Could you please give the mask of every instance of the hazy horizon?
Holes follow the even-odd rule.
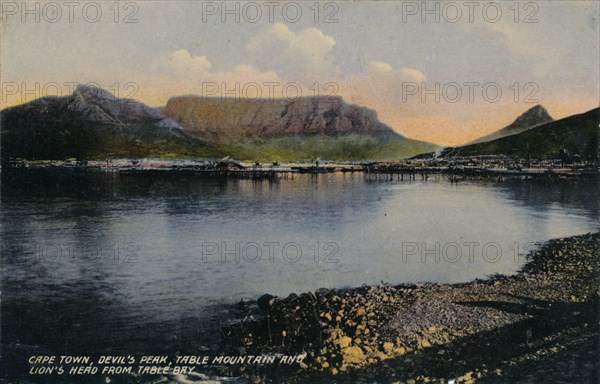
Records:
[[[270,2],[185,2],[143,1],[120,3],[118,9],[111,3],[81,2],[71,8],[58,3],[54,8],[38,3],[2,2],[1,107],[5,108],[47,95],[67,95],[72,83],[94,83],[120,97],[131,97],[152,106],[164,106],[169,97],[187,95],[245,98],[277,98],[334,94],[348,102],[374,109],[380,120],[405,137],[445,145],[464,144],[504,127],[531,107],[541,104],[555,120],[599,107],[599,2],[592,1],[519,2],[515,3],[472,2],[472,7],[460,2]]]

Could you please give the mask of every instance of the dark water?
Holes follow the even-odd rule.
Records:
[[[296,175],[276,180],[163,179],[79,171],[3,171],[0,218],[2,245],[2,341],[4,357],[22,358],[33,353],[105,353],[198,352],[199,347],[215,348],[221,320],[235,316],[231,304],[269,292],[279,296],[326,287],[343,287],[384,282],[459,282],[518,270],[528,249],[546,239],[598,231],[600,206],[597,181],[542,181],[511,179],[453,183],[442,177],[431,177],[427,182],[367,179],[361,174]]]

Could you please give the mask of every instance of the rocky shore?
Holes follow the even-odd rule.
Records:
[[[281,298],[265,295],[256,302],[262,315],[227,330],[227,338],[235,341],[232,348],[241,355],[288,354],[307,354],[302,364],[253,366],[238,372],[254,383],[441,383],[508,382],[600,383],[599,348],[600,232],[550,241],[528,255],[528,261],[517,275],[498,276],[462,284],[386,285],[337,290],[322,289],[312,292]]]

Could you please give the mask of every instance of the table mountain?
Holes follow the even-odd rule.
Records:
[[[395,159],[437,149],[436,145],[406,138],[400,135],[378,120],[376,112],[368,108],[346,103],[341,97],[325,96],[290,99],[230,99],[195,96],[172,97],[162,110],[164,114],[178,123],[195,137],[219,147],[237,157],[245,159],[270,160],[305,160],[319,157],[332,160]]]
[[[111,93],[95,87],[78,86],[71,96],[59,97],[45,97],[0,111],[2,161],[19,158],[48,160],[70,158],[99,159],[110,157],[145,157],[152,156],[187,157],[216,157],[229,156],[243,160],[280,161],[309,160],[319,158],[332,160],[395,159],[437,149],[435,145],[405,138],[378,120],[375,111],[364,107],[346,104],[340,97],[315,97],[292,100],[226,100],[187,96],[171,98],[164,108],[152,108],[137,101],[115,98]]]
[[[203,140],[217,144],[229,143],[249,139],[262,139],[292,135],[312,135],[339,136],[353,133],[379,135],[396,135],[391,128],[379,122],[375,111],[364,107],[346,104],[341,97],[306,97],[295,99],[262,99],[258,100],[210,98],[199,96],[182,96],[171,98],[162,112],[185,128],[195,136]]]

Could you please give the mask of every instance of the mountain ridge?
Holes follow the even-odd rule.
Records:
[[[369,108],[347,103],[340,96],[312,96],[293,99],[238,99],[232,100],[191,95],[171,97],[162,111],[165,115],[178,123],[196,137],[214,144],[220,144],[257,139],[267,139],[291,135],[308,135],[340,136],[351,134],[386,135],[403,137],[378,120],[377,113]]]
[[[586,161],[598,162],[599,148],[599,137],[600,108],[596,108],[589,111],[546,123],[513,135],[503,137],[490,141],[449,148],[445,148],[441,153],[441,157],[456,156],[496,155],[500,154],[525,158],[548,159],[552,158],[571,159],[578,157]]]
[[[0,111],[2,160],[21,158],[49,160],[71,158],[83,159],[117,157],[218,157],[229,156],[246,160],[277,161],[311,160],[318,158],[334,160],[374,160],[397,159],[435,151],[439,146],[406,138],[378,120],[376,111],[365,107],[346,103],[341,97],[318,96],[295,99],[227,100],[189,95],[172,97],[164,108],[157,109],[134,100],[116,98],[109,92],[96,87],[78,86],[71,95],[44,97]],[[579,158],[597,162],[600,108],[561,119],[538,124],[552,118],[542,106],[535,106],[521,115],[510,125],[498,131],[505,136],[490,140],[444,149],[441,156],[501,154],[526,158]]]
[[[69,96],[49,96],[36,99],[27,103],[7,108],[0,112],[2,159],[17,158],[38,159],[91,158],[100,156],[137,155],[151,154],[158,148],[173,150],[180,148],[193,152],[198,142],[176,123],[145,104],[133,100],[116,98],[110,92],[95,87],[80,85]]]
[[[0,111],[2,161],[19,158],[49,160],[70,158],[151,157],[218,157],[229,156],[247,160],[282,161],[309,160],[319,158],[329,158],[333,160],[382,159],[395,159],[437,149],[436,145],[405,138],[378,120],[376,112],[368,108],[347,103],[340,97],[323,96],[302,98],[291,101],[286,99],[266,100],[235,100],[209,99],[200,106],[195,105],[199,96],[178,96],[171,98],[164,108],[154,108],[134,100],[117,98],[106,90],[89,86],[78,86],[71,95],[44,97]]]
[[[515,119],[512,123],[505,127],[466,144],[466,145],[475,144],[491,141],[504,137],[520,133],[546,123],[550,122],[555,120],[549,115],[547,110],[541,105],[536,105],[523,113]]]

